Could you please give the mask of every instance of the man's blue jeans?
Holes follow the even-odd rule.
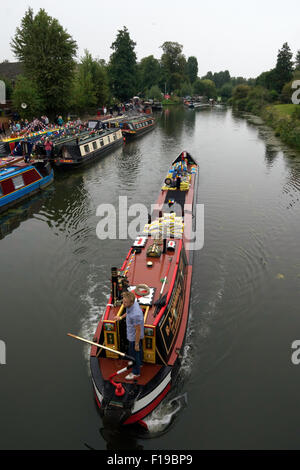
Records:
[[[129,342],[129,355],[135,359],[137,361],[136,362],[132,369],[132,373],[135,375],[140,375],[140,367],[142,363],[143,352],[142,349],[142,340],[140,340],[139,349],[139,351],[136,351],[135,348],[135,342]]]

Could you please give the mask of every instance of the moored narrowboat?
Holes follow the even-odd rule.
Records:
[[[96,160],[105,153],[110,151],[123,143],[123,137],[120,128],[93,131],[84,135],[80,135],[76,138],[61,144],[59,150],[59,154],[55,153],[52,160],[56,168],[67,169],[77,167],[79,167]]]
[[[122,131],[123,135],[126,139],[130,139],[138,137],[150,131],[154,128],[155,124],[155,119],[150,116],[143,116],[141,117],[137,117],[123,121],[122,126]]]
[[[133,243],[121,268],[112,268],[112,281],[111,295],[106,308],[104,316],[99,323],[92,342],[79,337],[74,337],[92,344],[90,355],[90,365],[95,397],[104,421],[118,426],[139,423],[145,428],[147,424],[142,420],[153,411],[172,388],[180,368],[188,321],[192,272],[192,258],[193,252],[190,248],[189,241],[195,228],[195,219],[198,166],[189,153],[183,151],[172,165],[163,185],[154,211],[140,235]],[[122,297],[125,291],[134,292],[144,317],[144,336],[142,341],[143,357],[143,365],[140,374],[131,378],[127,375],[132,366],[132,359],[129,355],[126,331],[126,322],[123,318],[125,312]]]
[[[42,161],[36,161],[32,160],[25,164],[23,158],[4,158],[0,160],[0,212],[4,211],[10,207],[23,200],[42,190],[50,184],[54,180],[54,175],[50,163]]]

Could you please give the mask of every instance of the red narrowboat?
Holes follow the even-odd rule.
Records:
[[[104,316],[99,322],[92,344],[90,355],[90,365],[95,397],[104,421],[118,425],[126,425],[137,423],[144,425],[143,419],[154,410],[171,389],[180,368],[189,315],[193,251],[189,243],[192,232],[195,232],[198,165],[188,152],[182,152],[172,165],[162,187],[154,210],[140,235],[133,243],[122,266],[118,268],[112,268],[112,285],[111,294]],[[144,317],[144,337],[142,341],[143,361],[140,375],[130,380],[127,375],[131,370],[132,364],[127,347],[126,319],[119,320],[125,312],[122,297],[125,290],[134,292]]]

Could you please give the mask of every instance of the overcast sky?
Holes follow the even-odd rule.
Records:
[[[138,59],[152,54],[159,59],[162,52],[161,45],[166,41],[175,41],[183,45],[183,52],[186,57],[197,56],[200,77],[209,71],[216,72],[228,69],[232,76],[254,77],[275,66],[278,50],[287,41],[293,53],[300,49],[300,0],[213,0],[110,0],[17,0],[11,1],[1,0],[0,17],[0,60],[17,61],[10,49],[9,43],[27,8],[31,6],[36,14],[41,7],[45,9],[49,15],[55,17],[78,43],[78,57],[82,56],[84,49],[88,49],[94,57],[108,60],[112,51],[110,47],[120,29],[127,25],[131,38],[136,42],[136,51]]]

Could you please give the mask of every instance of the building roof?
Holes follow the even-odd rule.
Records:
[[[0,64],[0,77],[3,77],[11,80],[14,79],[23,72],[23,67],[21,62],[3,62],[1,63]]]

